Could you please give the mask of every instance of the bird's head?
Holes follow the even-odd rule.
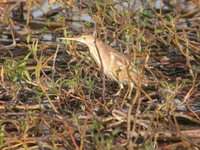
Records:
[[[63,38],[61,39],[68,40],[72,40],[77,41],[83,43],[87,45],[90,45],[94,43],[94,39],[96,39],[91,35],[81,35],[83,36],[78,36],[70,38]]]

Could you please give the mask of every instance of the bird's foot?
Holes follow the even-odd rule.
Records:
[[[128,92],[127,90],[128,94],[128,99],[131,99],[133,89],[134,85],[135,84],[131,82],[129,87],[128,88]]]
[[[120,96],[121,92],[121,89],[116,93],[112,95],[116,97],[119,96]]]

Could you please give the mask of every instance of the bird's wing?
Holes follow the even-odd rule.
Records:
[[[115,58],[115,59],[125,65],[128,65],[128,67],[131,63],[130,59],[124,54],[120,52],[115,50],[116,49],[111,49],[111,53]]]

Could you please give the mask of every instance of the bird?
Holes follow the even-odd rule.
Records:
[[[116,81],[119,85],[119,91],[114,95],[118,95],[120,94],[122,89],[124,89],[124,84],[128,84],[130,86],[129,91],[129,98],[130,96],[134,86],[139,86],[142,84],[146,84],[144,76],[140,75],[143,73],[138,69],[135,68],[131,60],[123,53],[117,50],[106,44],[101,40],[97,38],[92,35],[80,35],[82,36],[70,37],[62,38],[60,39],[67,40],[78,41],[88,46],[90,52],[95,61],[100,68],[102,64],[103,66],[103,70],[105,75],[112,80]]]

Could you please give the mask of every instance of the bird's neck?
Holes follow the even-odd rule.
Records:
[[[102,41],[96,41],[96,44],[95,42],[91,43],[91,45],[89,47],[90,52],[93,57],[98,65],[100,66],[101,64],[100,58],[103,59],[102,56],[103,58],[102,53],[103,53],[101,48],[100,47],[100,42]]]

